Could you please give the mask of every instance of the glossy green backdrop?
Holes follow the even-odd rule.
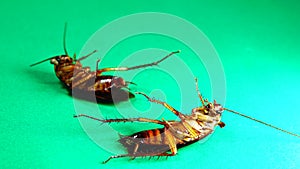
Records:
[[[178,16],[187,20],[195,25],[206,34],[216,48],[222,62],[226,79],[226,107],[233,109],[300,134],[300,126],[298,120],[300,110],[299,103],[300,65],[300,38],[299,3],[295,1],[229,1],[225,2],[213,1],[209,2],[199,1],[153,1],[149,2],[131,1],[100,2],[87,0],[83,2],[65,1],[37,2],[33,1],[13,1],[0,3],[1,38],[1,74],[0,121],[1,135],[0,168],[160,168],[300,168],[300,139],[228,113],[224,113],[223,117],[226,127],[218,130],[204,143],[197,143],[179,150],[178,155],[165,160],[138,159],[131,161],[127,159],[116,159],[105,165],[99,163],[112,154],[97,146],[82,129],[78,120],[71,118],[75,112],[73,100],[61,86],[54,74],[52,65],[45,63],[33,68],[28,67],[34,62],[63,53],[62,44],[62,32],[65,21],[69,23],[67,43],[69,53],[79,53],[83,45],[93,33],[106,24],[120,17],[139,12],[163,12]],[[163,90],[169,103],[185,113],[197,105],[180,105],[181,100],[176,95],[181,93],[175,83],[159,83],[153,79],[156,70],[149,70],[149,76],[142,88],[149,90],[159,88]],[[137,38],[120,45],[121,52],[116,48],[105,59],[104,65],[115,65],[113,60],[125,58],[131,51],[133,43],[137,48],[159,46],[160,42],[148,40],[145,44]],[[197,68],[189,58],[191,54],[183,51],[179,56],[194,72],[195,76],[202,78],[201,89],[206,97],[210,98],[211,91],[208,76],[203,68]],[[125,131],[127,127],[132,131],[138,131],[148,126],[136,124],[128,124],[121,127],[116,124],[112,127]],[[147,110],[149,103],[140,98],[132,101],[142,110]],[[112,115],[107,114],[103,115],[112,118],[117,114],[111,106],[98,105],[103,109],[112,111]],[[196,94],[192,93],[191,102],[195,102]],[[142,75],[136,80],[143,83]],[[109,56],[119,56],[111,60]],[[170,47],[164,50],[174,50]],[[157,78],[165,76],[159,74]],[[115,140],[110,141],[115,145]]]

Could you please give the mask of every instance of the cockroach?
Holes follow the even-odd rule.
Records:
[[[69,56],[66,47],[66,30],[67,26],[65,23],[63,38],[63,46],[65,54],[48,58],[46,59],[30,65],[31,67],[44,62],[50,60],[50,63],[54,65],[55,74],[69,92],[72,96],[79,98],[92,101],[96,96],[96,101],[99,103],[110,103],[124,101],[128,100],[128,98],[134,97],[134,94],[124,89],[129,89],[128,86],[130,84],[134,84],[136,83],[125,81],[122,77],[107,75],[103,75],[104,72],[113,71],[128,71],[130,70],[144,68],[157,65],[169,57],[181,51],[172,52],[158,61],[146,64],[130,67],[111,67],[99,69],[98,66],[100,60],[97,61],[95,71],[91,71],[89,67],[83,67],[80,62],[90,56],[96,52],[96,50],[89,54],[78,59],[76,58],[76,54],[72,57]]]
[[[300,138],[300,135],[290,132],[251,117],[229,109],[223,107],[215,101],[210,103],[207,99],[204,100],[198,88],[197,79],[196,80],[196,89],[201,102],[202,106],[198,107],[192,109],[192,113],[189,115],[183,114],[165,102],[151,98],[145,94],[140,92],[136,93],[143,95],[151,102],[163,105],[166,108],[179,117],[180,121],[174,121],[176,120],[168,121],[163,119],[159,120],[144,118],[113,119],[100,119],[83,114],[75,115],[73,117],[84,117],[99,121],[103,123],[122,122],[144,122],[158,124],[164,126],[161,128],[157,128],[138,132],[128,136],[119,136],[121,137],[118,141],[126,148],[128,153],[112,156],[102,163],[106,163],[112,159],[124,157],[130,157],[132,158],[150,156],[150,158],[154,156],[160,157],[163,156],[167,157],[176,155],[178,149],[203,139],[210,135],[215,129],[218,126],[222,128],[226,125],[221,121],[221,117],[224,110],[228,111],[258,122],[280,131]]]

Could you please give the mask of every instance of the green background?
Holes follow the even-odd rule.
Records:
[[[300,143],[299,139],[229,113],[224,113],[223,120],[227,125],[224,129],[219,129],[204,144],[197,143],[179,150],[178,155],[167,160],[162,159],[158,160],[138,159],[131,161],[127,159],[116,159],[105,165],[99,163],[112,154],[98,147],[86,134],[82,129],[78,120],[71,118],[75,112],[73,100],[61,86],[53,71],[53,67],[47,63],[32,68],[28,66],[37,61],[56,55],[63,54],[62,45],[62,32],[65,21],[69,23],[67,42],[69,53],[79,52],[89,37],[102,26],[122,16],[140,12],[161,12],[173,14],[190,21],[206,34],[215,47],[223,64],[226,77],[226,107],[233,109],[294,132],[300,132],[300,126],[298,120],[300,109],[299,105],[300,83],[299,49],[300,45],[300,7],[298,1],[273,1],[269,0],[259,1],[229,1],[225,2],[215,1],[153,1],[149,2],[131,1],[126,2],[122,1],[104,2],[87,0],[83,2],[65,1],[9,1],[0,3],[1,43],[0,47],[1,55],[1,74],[0,83],[1,87],[0,114],[1,141],[0,150],[0,168],[155,168],[291,168],[300,168]],[[176,85],[171,83],[158,83],[155,78],[146,79],[144,87],[149,90],[159,88],[165,92],[169,104],[181,110],[180,100],[177,96]],[[138,43],[138,38],[131,43],[125,43],[121,48],[125,52],[119,52],[117,56],[121,59],[132,52],[133,44],[136,49],[158,45],[156,41],[148,40],[142,43]],[[195,76],[204,77],[200,87],[206,97],[210,97],[209,79],[205,73],[195,71]],[[185,60],[193,71],[198,70],[188,58],[189,53],[182,52],[179,57],[184,56]],[[134,104],[145,110],[150,104],[143,100],[135,99]],[[146,126],[137,124],[128,124],[124,127],[133,127],[136,131],[141,130]],[[108,55],[105,65],[116,65]],[[186,107],[183,104],[184,114],[197,105]],[[98,105],[108,110],[115,110],[110,106]],[[197,101],[197,95],[193,93],[191,102]],[[155,75],[155,70],[149,70],[149,74]],[[137,82],[144,81],[141,75]],[[113,119],[114,115],[104,115]],[[114,48],[111,54],[119,48]],[[115,140],[110,140],[113,145]],[[113,127],[118,128],[118,124]]]

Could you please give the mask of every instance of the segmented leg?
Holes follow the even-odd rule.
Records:
[[[198,86],[198,82],[197,78],[195,78],[196,90],[198,94],[198,96],[202,104],[203,107],[205,105],[204,101],[205,102],[200,91]]]
[[[138,94],[140,94],[144,96],[151,102],[152,102],[163,105],[165,107],[169,110],[173,112],[176,115],[182,120],[182,123],[186,130],[187,130],[190,137],[197,137],[199,135],[198,131],[193,128],[189,123],[185,122],[185,115],[181,113],[171,106],[165,102],[160,101],[158,100],[152,99],[144,93],[140,92],[135,93]],[[171,127],[171,125],[169,125],[167,121],[164,121],[167,125]]]
[[[136,92],[136,94],[140,94],[147,98],[150,102],[152,102],[163,105],[165,107],[172,112],[181,119],[184,119],[185,117],[185,115],[181,113],[177,110],[165,102],[159,101],[161,100],[152,99],[144,93],[140,92]]]
[[[97,59],[96,64],[96,72],[99,68],[99,63],[101,60],[102,59]]]
[[[111,156],[106,160],[102,162],[102,164],[106,164],[108,162],[112,159],[119,158],[127,157],[131,157],[132,160],[138,157],[145,157],[149,156],[152,157],[157,156],[158,158],[156,159],[159,159],[159,157],[165,156],[167,157],[176,155],[177,154],[169,153],[171,154],[167,153],[155,154],[140,153],[138,154],[123,154],[119,155]]]
[[[94,117],[84,114],[80,114],[78,115],[74,115],[75,118],[82,117],[90,118],[91,119],[102,122],[103,123],[121,122],[146,122],[158,124],[165,125],[166,123],[162,121],[158,120],[151,119],[145,118],[136,118],[120,119],[101,119]]]
[[[181,52],[179,51],[174,51],[176,52],[172,52],[163,58],[155,62],[150,63],[136,66],[130,67],[125,67],[109,68],[104,68],[100,70],[97,70],[97,75],[100,76],[103,72],[112,71],[126,71],[136,69],[147,67],[158,65],[158,64],[174,54]]]
[[[173,127],[168,121],[162,120],[166,123],[165,127],[174,130],[172,131],[176,131],[179,135],[179,133],[184,136],[187,137],[191,138],[195,138],[200,135],[199,131],[198,131],[192,127],[189,123],[184,120],[181,121],[181,123],[186,130],[188,132],[182,132],[178,131],[178,129],[173,128]]]
[[[175,156],[173,155],[177,154],[177,150],[176,141],[172,133],[166,128],[165,127],[165,131],[166,137],[169,143],[169,147],[171,151],[171,154],[166,153],[166,152],[162,154],[159,155],[162,156]]]
[[[94,51],[85,56],[82,57],[74,61],[78,61],[78,62],[83,60],[95,53],[98,51],[96,50],[94,50]],[[76,58],[76,56],[74,53],[74,58]]]
[[[122,154],[120,155],[111,156],[106,160],[101,163],[104,164],[105,164],[112,159],[116,158],[129,157],[132,155],[128,154]]]

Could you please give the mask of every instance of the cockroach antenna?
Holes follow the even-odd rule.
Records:
[[[68,54],[66,46],[66,35],[67,27],[67,23],[66,21],[64,27],[63,40],[63,46],[65,54],[66,55],[68,56]]]
[[[139,131],[130,135],[123,136],[117,141],[122,144],[125,149],[127,149],[127,153],[111,156],[102,163],[104,164],[112,159],[128,157],[132,159],[139,157],[145,157],[147,156],[152,157],[156,156],[160,157],[165,156],[166,158],[177,154],[179,148],[190,145],[190,144],[203,139],[212,134],[217,126],[223,128],[226,124],[220,120],[224,110],[225,110],[233,113],[242,116],[260,123],[293,136],[300,137],[300,135],[287,131],[251,117],[223,107],[215,101],[212,103],[202,97],[200,90],[196,87],[199,99],[202,103],[202,106],[193,108],[190,114],[183,114],[166,102],[154,99],[142,92],[135,92],[135,94],[139,94],[145,97],[149,101],[161,105],[177,116],[181,120],[166,120],[162,118],[161,120],[140,117],[136,118],[108,119],[101,119],[84,114],[74,115],[75,118],[84,117],[104,123],[137,122],[149,123],[161,125],[162,127]],[[196,77],[195,79],[196,85],[198,86]]]
[[[38,62],[30,65],[30,67],[32,67],[39,64],[52,59],[56,57],[56,56],[52,57],[51,57]]]
[[[66,34],[67,26],[67,22],[66,22],[64,27],[63,40],[63,45],[64,51],[66,56],[69,56],[67,51],[66,44]],[[38,62],[30,65],[30,67],[32,67],[39,64],[52,59],[58,56],[53,56],[55,57],[51,57]],[[74,53],[74,57],[76,57],[76,56]]]
[[[293,133],[289,131],[283,129],[270,124],[254,118],[238,112],[236,111],[225,108],[222,109],[227,111],[238,115],[252,120],[265,125],[267,126],[275,129],[288,134],[291,135],[295,136],[299,138],[300,138],[300,135],[298,134]]]
[[[80,62],[98,51],[96,50],[90,53],[77,59],[75,53],[73,57],[71,57],[68,54],[66,42],[67,22],[64,26],[63,39],[63,44],[64,54],[48,58],[38,62],[30,65],[31,67],[49,60],[51,60],[50,64],[53,64],[56,75],[64,85],[69,92],[71,92],[74,90],[80,93],[85,93],[87,94],[72,95],[72,96],[85,100],[91,101],[91,98],[87,97],[91,93],[95,93],[97,103],[109,104],[129,100],[127,99],[131,98],[135,95],[128,90],[123,90],[124,88],[129,89],[128,85],[135,83],[126,81],[122,77],[107,75],[103,75],[104,72],[113,71],[126,71],[154,66],[156,66],[171,56],[176,54],[181,51],[175,51],[170,53],[164,57],[157,61],[131,67],[115,67],[99,68],[98,65],[100,61],[99,59],[96,64],[96,71],[90,71],[90,67],[83,67]],[[106,89],[110,89],[114,87],[114,96],[111,91]],[[93,78],[95,78],[93,83]]]

